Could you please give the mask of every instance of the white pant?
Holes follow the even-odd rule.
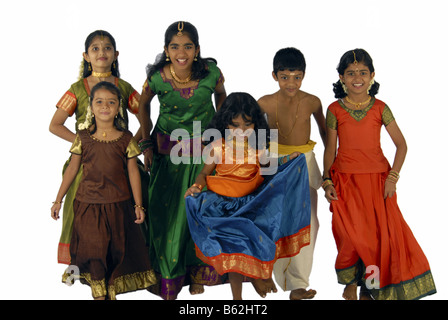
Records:
[[[317,190],[321,185],[322,178],[315,158],[314,151],[306,152],[305,154],[307,162],[310,186],[311,221],[310,222],[310,244],[302,248],[298,255],[288,258],[282,258],[277,260],[273,268],[273,274],[277,283],[284,291],[288,291],[302,288],[306,289],[309,285],[309,279],[312,267],[315,244],[319,227],[319,224],[317,216]]]

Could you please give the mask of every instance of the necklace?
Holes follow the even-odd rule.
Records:
[[[105,139],[107,136],[107,132],[111,132],[113,130],[111,129],[103,131],[102,135]]]
[[[170,66],[170,71],[171,75],[176,82],[180,84],[185,84],[189,82],[190,82],[191,78],[191,72],[185,80],[181,80],[176,74],[174,70],[174,68],[172,64]]]
[[[92,75],[93,77],[102,78],[106,78],[111,76],[112,74],[112,72],[101,73],[93,71],[92,70]]]
[[[298,112],[300,103],[300,99],[297,105],[296,113],[295,117],[294,122],[291,129],[287,135],[283,134],[280,129],[278,118],[278,94],[277,92],[277,96],[276,115],[276,124],[278,131],[280,135],[287,139],[291,134],[292,133],[297,121],[298,117]]]
[[[345,97],[345,98],[350,104],[354,105],[356,109],[358,109],[363,105],[367,103],[371,100],[371,96],[369,96],[369,97],[366,101],[359,103],[357,103],[348,98],[348,96]]]

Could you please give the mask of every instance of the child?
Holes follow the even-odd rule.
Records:
[[[374,79],[375,74],[372,59],[364,49],[355,49],[347,52],[343,55],[338,66],[339,80],[334,86],[335,97],[339,99],[330,105],[327,111],[327,143],[324,155],[324,180],[323,187],[333,215],[333,231],[338,251],[335,265],[339,283],[346,285],[342,296],[347,300],[357,300],[357,286],[361,285],[360,299],[394,300],[398,299],[402,300],[418,299],[436,292],[435,286],[428,262],[423,252],[403,218],[397,203],[396,186],[407,150],[406,142],[388,106],[383,102],[375,98],[379,85]],[[396,152],[392,168],[383,154],[380,144],[380,133],[383,124],[396,147]],[[339,146],[336,154],[336,147],[339,140]]]
[[[85,50],[83,57],[82,73],[79,80],[73,84],[56,105],[56,110],[50,124],[50,131],[57,136],[72,143],[75,141],[78,125],[84,123],[86,116],[86,111],[89,105],[89,97],[93,86],[102,81],[107,81],[113,83],[119,88],[123,98],[123,119],[125,123],[125,127],[128,128],[128,117],[127,110],[134,114],[138,115],[140,95],[130,84],[120,78],[118,62],[118,57],[119,53],[116,49],[116,44],[115,40],[110,33],[102,30],[93,31],[86,39],[85,44]],[[73,224],[73,202],[82,174],[82,165],[78,174],[67,193],[63,211],[63,220],[61,236],[59,241],[58,250],[58,263],[70,264],[70,251],[69,246]],[[72,115],[76,115],[75,133],[68,129],[65,125],[66,120]],[[147,184],[148,176],[143,169],[140,171],[142,182],[144,190]],[[64,166],[63,171],[64,172],[71,159],[68,159]],[[139,134],[136,134],[136,139],[138,142]]]
[[[308,181],[305,157],[301,156],[287,164],[281,166],[277,174],[263,178],[260,174],[260,157],[265,156],[266,147],[259,135],[261,129],[267,130],[268,126],[261,109],[253,97],[246,93],[232,93],[226,99],[208,127],[219,130],[221,138],[213,140],[204,151],[208,156],[203,169],[197,177],[195,182],[185,193],[188,222],[198,257],[215,268],[221,274],[228,273],[234,300],[242,300],[242,283],[245,275],[251,279],[258,293],[264,298],[268,292],[277,292],[271,277],[273,265],[277,258],[292,256],[309,243],[309,229],[310,215]],[[202,190],[206,185],[209,190],[194,197],[188,197]],[[287,158],[296,158],[300,153],[293,153]],[[211,176],[215,169],[217,174]]]
[[[72,158],[65,172],[61,186],[51,211],[52,218],[57,221],[63,198],[76,176],[80,166],[84,166],[83,175],[74,202],[74,223],[70,249],[72,265],[78,268],[81,281],[91,286],[94,299],[115,299],[116,294],[146,288],[155,283],[155,274],[151,268],[147,251],[141,231],[137,224],[142,224],[145,216],[142,199],[139,172],[137,165],[137,157],[140,151],[130,132],[123,127],[124,123],[120,90],[109,82],[101,82],[92,88],[90,109],[88,108],[86,120],[81,126],[71,150]],[[125,172],[128,172],[130,184],[135,205],[133,204]],[[69,277],[70,273],[65,273],[63,279]],[[134,223],[132,217],[135,213],[137,218]]]
[[[311,232],[310,245],[303,249],[300,254],[288,259],[279,259],[274,266],[274,274],[278,285],[285,291],[290,290],[290,300],[312,299],[317,292],[312,289],[307,290],[313,259],[314,248],[319,225],[317,215],[317,191],[320,187],[322,180],[320,171],[317,164],[313,150],[316,143],[310,140],[311,124],[310,119],[312,115],[318,126],[322,140],[325,144],[326,134],[325,121],[320,100],[315,96],[300,90],[305,75],[306,63],[303,55],[297,48],[285,48],[278,51],[275,56],[273,66],[273,78],[278,82],[280,89],[274,94],[266,95],[259,99],[260,106],[267,115],[270,128],[278,129],[279,136],[278,152],[280,156],[296,151],[305,154],[308,168],[311,202]]]
[[[226,96],[223,74],[214,59],[201,57],[198,31],[191,23],[180,21],[172,24],[166,29],[164,48],[161,58],[148,68],[148,77],[144,84],[140,102],[141,108],[141,124],[143,139],[140,144],[145,160],[146,167],[151,169],[151,179],[147,193],[149,197],[148,210],[148,219],[150,223],[150,256],[155,270],[160,276],[160,289],[154,292],[166,300],[176,299],[183,286],[189,285],[190,294],[200,294],[204,292],[204,285],[213,285],[222,283],[216,271],[201,262],[194,253],[194,244],[191,238],[186,220],[184,194],[202,168],[201,157],[194,158],[193,150],[187,150],[181,155],[188,161],[178,164],[174,163],[170,156],[172,149],[179,142],[171,140],[171,134],[177,129],[184,129],[192,138],[183,140],[182,143],[201,146],[200,137],[194,137],[194,123],[200,124],[201,133],[208,124]],[[156,97],[160,103],[160,112],[152,134],[151,107],[152,100]]]

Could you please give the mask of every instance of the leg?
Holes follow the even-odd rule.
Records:
[[[242,289],[243,275],[242,275],[238,273],[232,273],[229,273],[229,279],[231,287],[233,298],[233,300],[242,300]]]
[[[352,284],[347,284],[343,292],[343,295],[342,295],[345,300],[357,300],[357,284],[356,283]]]

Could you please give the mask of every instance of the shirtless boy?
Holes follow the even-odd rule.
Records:
[[[274,276],[277,283],[284,291],[291,291],[290,300],[312,299],[317,292],[312,289],[307,289],[309,285],[309,277],[311,272],[315,242],[319,225],[317,217],[317,189],[321,186],[322,177],[314,155],[313,148],[316,143],[310,140],[311,128],[311,116],[313,116],[318,126],[321,138],[325,146],[326,134],[326,126],[320,98],[300,90],[305,74],[306,64],[303,54],[296,48],[285,48],[278,51],[274,58],[274,69],[272,74],[274,79],[279,85],[279,90],[274,93],[261,97],[258,102],[260,106],[267,115],[270,128],[278,130],[278,155],[282,156],[297,151],[305,154],[307,162],[309,174],[311,205],[311,216],[310,245],[302,248],[301,252],[296,256],[277,260],[274,266]]]

